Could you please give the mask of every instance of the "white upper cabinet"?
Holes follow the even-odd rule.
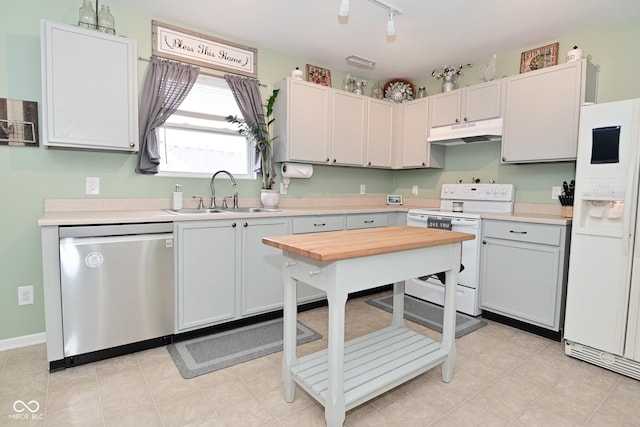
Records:
[[[338,165],[345,165],[360,166],[364,165],[364,157],[367,132],[367,101],[364,96],[344,91],[330,89],[332,102],[331,117],[331,142],[330,163]]]
[[[502,147],[502,161],[509,163],[540,162],[575,160],[577,151],[577,140],[580,106],[585,102],[595,102],[596,76],[595,66],[584,59],[506,78],[506,99]]]
[[[277,138],[275,142],[274,157],[275,162],[292,161],[299,161],[317,163],[329,163],[330,139],[331,135],[330,120],[330,88],[296,79],[286,78],[274,84],[274,88],[280,90],[274,106],[273,136]]]
[[[409,168],[444,168],[445,154],[445,146],[435,145],[427,142],[429,105],[428,98],[422,98],[417,100],[410,101],[395,105],[395,114],[396,124],[394,128],[394,165],[394,169]]]
[[[484,83],[430,96],[430,127],[434,127],[447,126],[462,123],[497,118],[501,117],[501,101],[503,80],[497,80]]]
[[[286,77],[273,85],[280,90],[274,108],[274,137],[276,137],[274,156],[275,162],[294,161],[349,166],[387,168],[444,167],[444,147],[428,144],[426,139],[428,130],[428,98],[398,104]]]
[[[392,149],[393,109],[394,105],[390,102],[373,98],[368,98],[368,118],[367,135],[366,166],[384,168],[390,168],[392,165]]]
[[[137,46],[135,40],[86,29],[45,21],[41,21],[43,109],[43,142],[45,146],[52,146],[138,152],[138,109]]]

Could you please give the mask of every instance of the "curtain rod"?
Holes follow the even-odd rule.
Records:
[[[200,71],[200,75],[201,74],[211,77],[220,78],[224,78],[224,75],[222,75],[211,73]],[[151,59],[148,58],[138,57],[138,60],[146,62],[151,62]],[[267,85],[260,83],[259,82],[259,86],[263,87],[267,87]],[[240,74],[230,73],[228,74],[233,74],[238,75]],[[242,76],[245,77],[247,76]]]

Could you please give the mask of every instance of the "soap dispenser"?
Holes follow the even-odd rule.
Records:
[[[181,189],[182,185],[176,183],[175,187],[175,191],[173,192],[172,207],[175,211],[176,210],[182,209],[183,205],[183,194]]]

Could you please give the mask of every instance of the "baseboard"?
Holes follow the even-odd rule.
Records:
[[[36,333],[38,334],[27,335],[0,340],[0,351],[4,351],[33,345],[38,344],[46,343],[46,332]]]

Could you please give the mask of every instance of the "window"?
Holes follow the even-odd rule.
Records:
[[[159,176],[209,177],[218,170],[227,170],[239,179],[255,179],[253,168],[255,153],[252,144],[245,136],[238,134],[236,125],[227,122],[225,118],[229,115],[242,116],[229,87],[224,79],[200,75],[193,87],[179,108],[158,130],[159,151],[162,158],[159,167]]]

